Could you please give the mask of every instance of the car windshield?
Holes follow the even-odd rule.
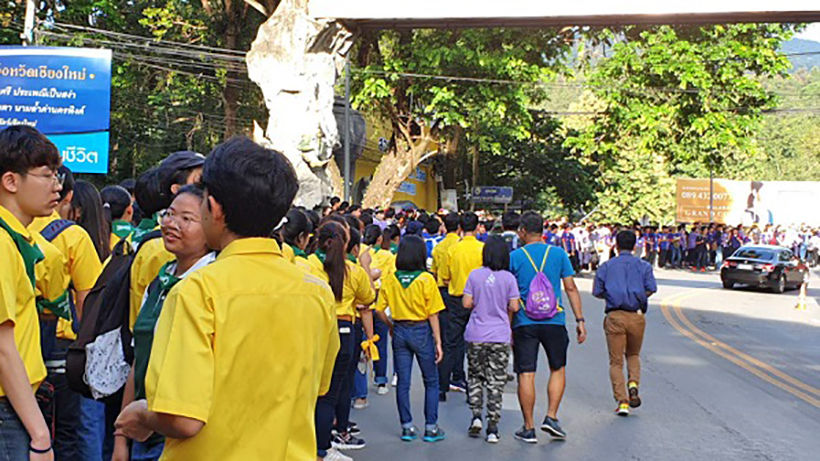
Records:
[[[759,248],[741,248],[731,257],[736,258],[743,258],[763,260],[773,260],[775,255],[773,251],[765,249]]]

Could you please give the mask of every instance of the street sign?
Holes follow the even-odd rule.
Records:
[[[111,70],[111,51],[102,49],[2,46],[0,50],[0,129],[14,125],[29,125],[44,133],[60,150],[64,165],[76,173],[108,173],[110,110]]]
[[[475,186],[472,191],[472,202],[478,203],[509,204],[513,198],[513,187],[481,186]]]

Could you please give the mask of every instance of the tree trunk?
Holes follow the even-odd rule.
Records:
[[[226,70],[226,82],[223,88],[222,95],[224,106],[224,121],[225,127],[224,138],[228,139],[237,133],[237,118],[239,94],[239,89],[232,82],[240,78],[234,69],[233,65],[229,65]],[[225,5],[226,9],[225,13],[227,22],[226,24],[225,47],[229,49],[237,49],[239,32],[241,27],[241,3],[237,2],[226,1]]]

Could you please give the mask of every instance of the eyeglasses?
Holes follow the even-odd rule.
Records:
[[[167,219],[173,221],[181,228],[188,228],[191,224],[200,222],[200,220],[192,217],[188,214],[175,214],[172,210],[168,209],[160,213],[160,218],[163,220]]]
[[[56,172],[52,173],[47,173],[43,174],[33,173],[26,173],[26,175],[33,176],[45,179],[49,179],[55,184],[62,186],[64,183],[66,175],[63,173]]]

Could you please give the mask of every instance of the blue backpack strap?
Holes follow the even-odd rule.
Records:
[[[41,234],[47,241],[51,242],[61,233],[68,228],[75,224],[73,221],[64,219],[57,219],[48,224],[41,232]]]

